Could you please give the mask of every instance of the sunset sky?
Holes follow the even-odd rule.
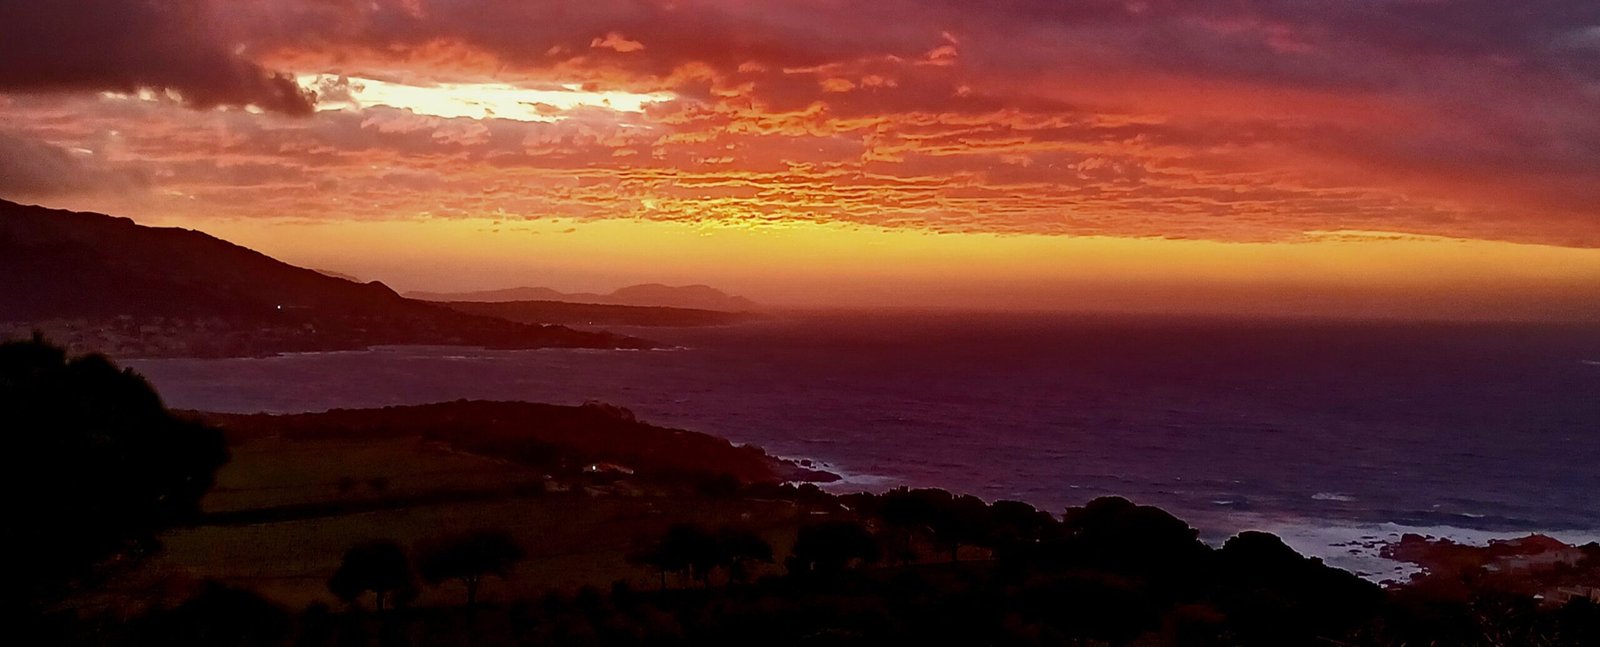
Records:
[[[537,285],[602,291],[635,282],[708,283],[776,305],[887,305],[1519,318],[1600,318],[1600,4],[1590,0],[761,0],[72,0],[0,0],[0,198],[130,216],[143,223],[197,228],[295,263],[381,280],[399,289],[457,290]]]

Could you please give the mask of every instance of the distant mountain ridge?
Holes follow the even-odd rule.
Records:
[[[0,320],[13,328],[2,333],[40,329],[79,350],[162,355],[185,354],[221,355],[350,349],[393,344],[459,344],[522,348],[553,347],[646,347],[649,343],[608,333],[583,332],[557,326],[534,326],[465,313],[403,297],[380,282],[360,283],[297,267],[195,230],[145,227],[125,218],[28,206],[0,200]]]
[[[728,325],[761,319],[761,314],[745,311],[734,312],[726,311],[655,306],[614,305],[555,301],[517,301],[489,302],[448,301],[435,303],[465,313],[499,318],[522,323],[531,323],[588,326],[687,327]]]
[[[456,293],[426,292],[407,292],[406,297],[427,301],[495,303],[523,301],[563,302],[606,305],[677,308],[731,312],[745,312],[758,309],[759,305],[750,299],[732,295],[707,285],[672,286],[654,283],[623,287],[607,294],[589,293],[566,293],[544,287],[524,287]]]

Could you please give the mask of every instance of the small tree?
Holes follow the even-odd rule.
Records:
[[[385,610],[387,601],[393,601],[395,607],[415,596],[416,590],[412,571],[404,549],[397,543],[391,540],[373,540],[353,546],[345,555],[340,567],[328,582],[329,590],[341,600],[352,605],[366,592],[374,592],[376,609],[381,612]]]
[[[992,544],[1016,541],[1025,542],[1037,542],[1044,538],[1048,530],[1054,526],[1056,521],[1048,512],[1040,511],[1033,506],[1023,502],[1007,500],[993,502],[991,509],[989,532],[991,536],[988,541]]]
[[[748,582],[750,565],[754,563],[770,564],[774,561],[772,548],[770,544],[757,534],[747,529],[727,527],[719,531],[716,538],[718,556],[721,564],[727,569],[728,577],[731,582]]]
[[[469,608],[475,606],[481,581],[486,576],[507,578],[516,564],[524,558],[525,552],[510,534],[501,530],[480,530],[464,534],[446,537],[424,544],[418,551],[418,570],[424,581],[433,587],[451,579],[462,582],[466,590],[466,603]]]
[[[990,525],[986,530],[985,544],[992,549],[997,560],[1015,566],[1035,557],[1043,544],[1057,535],[1058,523],[1050,513],[1038,510],[1032,505],[1017,501],[1000,500],[990,506]]]
[[[675,525],[662,537],[649,543],[629,556],[628,561],[634,564],[650,567],[659,574],[661,590],[668,589],[668,573],[682,573],[690,570],[692,553],[690,547],[699,531],[695,527],[687,525]]]
[[[718,566],[728,569],[730,580],[744,577],[749,561],[771,561],[771,548],[760,537],[746,531],[726,528],[713,532],[694,524],[675,524],[669,528],[661,538],[629,557],[631,563],[651,567],[659,572],[663,589],[667,588],[667,573],[686,573],[709,588],[712,573]]]
[[[917,558],[913,546],[913,537],[917,535],[936,536],[952,503],[953,495],[942,489],[910,489],[902,487],[885,493],[881,498],[879,516],[891,530],[891,560],[905,563]]]
[[[838,574],[854,562],[877,562],[881,553],[876,538],[860,523],[853,521],[830,521],[804,527],[799,530],[793,553],[788,561],[789,570],[794,573],[815,573],[826,575]]]
[[[952,563],[958,561],[960,545],[982,543],[991,525],[991,517],[988,505],[978,498],[969,494],[950,498],[934,510],[931,526],[935,536],[949,549],[949,556]]]

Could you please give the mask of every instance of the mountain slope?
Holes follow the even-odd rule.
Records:
[[[589,333],[553,326],[532,326],[467,314],[402,297],[380,282],[358,283],[284,263],[257,252],[196,231],[141,226],[126,218],[48,209],[0,201],[0,321],[39,327],[58,335],[116,335],[118,329],[103,320],[139,322],[151,338],[163,334],[192,337],[184,345],[220,335],[249,353],[357,348],[379,344],[465,344],[504,347],[642,347],[648,343],[607,333]],[[43,323],[77,321],[70,331]],[[146,339],[140,344],[161,346],[161,339]]]
[[[357,312],[392,312],[407,301],[380,283],[359,284],[283,263],[260,253],[192,230],[145,227],[125,218],[23,206],[0,200],[0,320],[131,315],[138,316],[261,316],[278,311],[278,306]]]
[[[657,284],[642,284],[621,288],[608,294],[586,293],[565,293],[543,287],[524,287],[459,293],[411,292],[405,296],[421,300],[441,302],[480,302],[549,301],[606,305],[680,308],[729,312],[746,312],[758,309],[759,305],[747,298],[731,295],[706,285],[672,286]]]

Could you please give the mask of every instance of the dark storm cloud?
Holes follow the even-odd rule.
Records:
[[[21,92],[86,91],[132,92],[143,89],[170,92],[192,107],[251,105],[286,114],[309,114],[313,100],[287,76],[270,71],[244,57],[236,47],[209,31],[213,8],[209,3],[195,0],[0,0],[0,91]]]

